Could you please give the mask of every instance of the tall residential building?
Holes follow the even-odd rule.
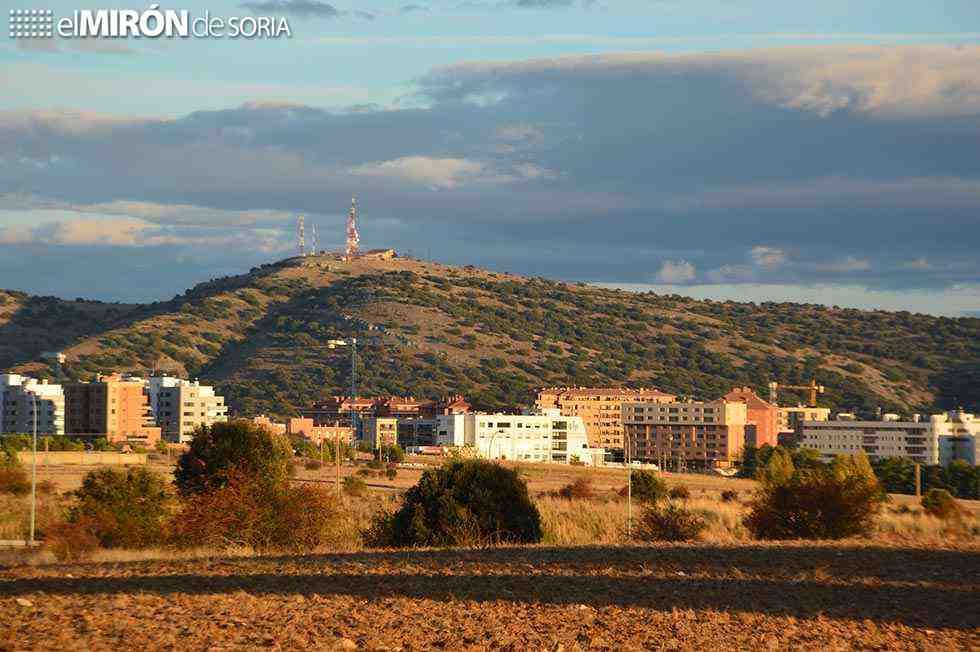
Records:
[[[955,460],[962,460],[973,466],[980,464],[980,420],[973,414],[958,410],[939,415],[930,416],[930,424],[936,431],[939,437],[940,451],[940,464],[944,466]]]
[[[13,374],[0,375],[0,434],[32,433],[35,425],[35,409],[37,430],[38,434],[53,435],[63,435],[65,431],[65,399],[62,385],[50,384],[46,381]]]
[[[197,381],[186,381],[182,380],[173,386],[161,386],[157,398],[157,421],[161,427],[164,435],[169,442],[186,443],[193,439],[193,433],[200,427],[228,421],[228,412],[224,402],[224,397],[216,395],[213,387],[202,385]]]
[[[517,415],[511,414],[471,414],[444,415],[437,417],[436,443],[440,445],[472,448],[481,458],[566,464],[576,460],[587,465],[602,465],[604,458],[604,450],[590,447],[582,418],[564,416],[555,408],[538,413]]]
[[[671,468],[726,468],[739,459],[745,444],[745,431],[747,419],[747,404],[742,401],[717,400],[710,402],[679,402],[664,404],[656,402],[622,403],[622,415],[628,455],[632,459],[661,464]]]
[[[621,405],[628,402],[641,402],[668,403],[674,401],[676,397],[656,389],[648,388],[595,388],[573,387],[554,387],[539,390],[535,406],[537,410],[558,409],[563,416],[579,416],[584,424],[590,445],[597,448],[623,450],[623,427]]]
[[[156,427],[144,386],[144,380],[113,375],[100,377],[93,383],[73,382],[64,386],[66,409],[66,434],[79,436],[104,437],[113,443],[130,442],[150,445],[160,440],[160,429]]]
[[[803,421],[798,426],[797,440],[799,447],[817,450],[826,462],[841,454],[854,454],[862,450],[871,461],[886,458],[907,458],[922,464],[934,465],[939,463],[939,435],[930,422],[915,418],[909,422],[893,419],[877,421],[840,420],[834,421]]]
[[[358,422],[357,429],[357,441],[370,443],[374,449],[383,446],[389,446],[397,444],[397,439],[398,419],[394,417],[368,417]]]
[[[776,446],[778,442],[778,408],[769,402],[762,399],[750,387],[739,387],[733,389],[722,398],[727,401],[740,401],[746,404],[747,411],[745,437],[745,445],[759,447],[765,445]]]

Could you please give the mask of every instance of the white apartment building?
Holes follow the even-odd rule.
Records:
[[[980,458],[980,420],[973,414],[957,410],[930,417],[930,423],[939,436],[939,463],[944,466],[955,460],[963,460],[973,466],[978,465]]]
[[[202,385],[197,381],[178,380],[174,383],[166,382],[162,379],[150,395],[151,401],[156,403],[155,413],[158,425],[162,428],[164,438],[169,441],[179,443],[186,443],[192,440],[194,432],[197,428],[228,420],[224,397],[216,395],[213,387]],[[150,383],[155,379],[151,378]]]
[[[830,408],[800,406],[781,406],[776,408],[777,424],[777,432],[782,433],[794,433],[798,423],[805,421],[828,421],[830,413]]]
[[[65,435],[65,399],[62,385],[51,384],[46,380],[40,380],[15,374],[2,374],[0,378],[0,433],[9,434],[25,434],[33,432],[35,417],[35,407],[37,412],[37,434],[54,435]]]
[[[922,421],[915,416],[911,421],[890,420],[874,421],[842,420],[832,421],[804,421],[799,424],[798,439],[799,447],[817,450],[825,461],[829,461],[838,455],[851,454],[863,451],[871,461],[892,457],[907,458],[924,465],[935,465],[939,463],[939,438],[930,421]]]
[[[435,436],[437,445],[474,448],[479,456],[489,459],[569,464],[574,458],[587,465],[602,465],[605,453],[603,449],[590,448],[582,417],[562,416],[559,409],[549,409],[541,412],[517,415],[509,414],[490,414],[474,413],[437,416]]]

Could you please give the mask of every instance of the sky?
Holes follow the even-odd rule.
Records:
[[[196,283],[294,254],[296,217],[301,213],[323,249],[341,247],[345,214],[353,193],[360,199],[362,243],[442,262],[633,289],[750,301],[784,300],[960,316],[980,316],[980,17],[975,0],[778,2],[766,0],[535,0],[336,3],[319,0],[221,0],[162,7],[221,17],[286,17],[291,36],[271,39],[64,38],[0,40],[0,287],[47,295],[137,302],[169,298]],[[43,8],[62,18],[77,9],[118,8],[145,10],[150,4],[88,5],[62,0],[40,4],[0,0],[3,20],[14,10]]]

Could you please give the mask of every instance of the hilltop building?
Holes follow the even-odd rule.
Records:
[[[738,460],[745,445],[745,432],[747,420],[747,404],[741,400],[729,401],[723,399],[710,402],[677,402],[665,404],[658,402],[623,402],[622,407],[622,419],[629,458],[672,468],[727,468]]]
[[[9,434],[32,433],[35,425],[35,408],[37,416],[36,421],[38,434],[51,435],[63,435],[65,431],[65,399],[63,387],[57,384],[49,384],[47,380],[40,380],[15,374],[0,375],[0,434]]]
[[[104,437],[111,443],[134,443],[147,446],[155,444],[161,437],[161,429],[156,426],[142,379],[125,378],[119,375],[101,376],[93,383],[74,382],[64,385],[66,409],[66,434],[73,436],[90,437]]]
[[[559,409],[561,415],[580,417],[584,423],[590,446],[612,450],[622,451],[624,444],[624,434],[621,407],[626,402],[642,402],[667,403],[675,400],[676,396],[651,388],[597,388],[575,387],[554,387],[541,389],[538,393],[535,405],[537,410]]]

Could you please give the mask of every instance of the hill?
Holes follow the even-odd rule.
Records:
[[[361,394],[389,393],[437,396],[462,391],[479,408],[507,408],[528,401],[535,388],[546,385],[643,385],[701,398],[717,398],[735,384],[753,386],[763,397],[769,379],[795,384],[814,378],[829,389],[820,402],[839,409],[917,411],[958,406],[980,409],[980,319],[834,308],[805,304],[701,301],[674,295],[640,294],[408,259],[340,261],[324,256],[288,260],[199,285],[165,303],[134,305],[65,300],[0,290],[0,368],[54,377],[57,369],[40,357],[43,351],[61,350],[69,357],[63,373],[84,379],[100,371],[163,370],[211,381],[225,394],[235,413],[289,414],[319,398],[349,390],[350,352],[326,347],[330,338],[359,337],[358,389]],[[803,397],[784,394],[781,403],[795,402]]]

